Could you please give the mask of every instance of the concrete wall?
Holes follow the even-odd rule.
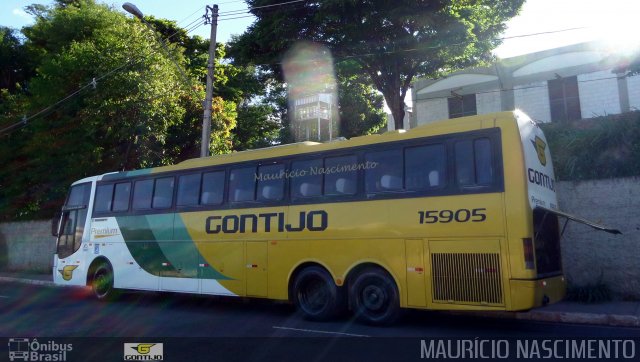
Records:
[[[541,81],[522,85],[515,87],[514,92],[514,98],[515,108],[521,110],[534,120],[541,122],[549,122],[551,119],[551,115],[547,83],[546,81]]]
[[[582,118],[590,118],[612,114],[618,114],[622,112],[620,105],[620,96],[618,88],[618,81],[615,77],[615,74],[610,70],[606,70],[584,74],[577,75],[581,112]]]
[[[55,238],[51,236],[51,221],[29,221],[24,222],[0,223],[0,269],[14,271],[35,271],[50,272],[53,264],[53,256],[55,249]]]
[[[566,211],[620,230],[623,235],[614,235],[597,231],[587,226],[572,222],[568,223],[562,242],[563,264],[566,276],[574,283],[580,285],[597,282],[601,279],[620,297],[632,297],[640,300],[640,177],[600,180],[577,182],[559,182],[557,190],[560,208]]]
[[[560,208],[564,211],[622,230],[623,235],[612,235],[575,222],[569,222],[561,242],[565,274],[573,283],[581,285],[603,281],[619,296],[640,299],[640,176],[631,178],[611,179],[578,182],[557,182],[557,188]],[[50,221],[33,221],[0,224],[0,256],[8,256],[8,263],[3,266],[0,257],[0,268],[12,270],[36,270],[47,271],[51,270],[54,248],[54,238],[50,236]]]

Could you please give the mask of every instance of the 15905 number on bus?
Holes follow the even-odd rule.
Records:
[[[448,223],[455,222],[463,223],[466,222],[482,222],[486,220],[486,208],[474,208],[476,209],[440,210],[436,210],[418,211],[420,224]]]

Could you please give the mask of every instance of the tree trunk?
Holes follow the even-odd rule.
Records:
[[[385,89],[383,94],[386,102],[391,112],[394,122],[394,129],[403,129],[404,127],[403,121],[405,116],[404,103],[404,96],[398,94],[398,90]]]

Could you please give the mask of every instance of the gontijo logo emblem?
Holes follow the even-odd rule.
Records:
[[[542,166],[546,166],[546,155],[545,151],[547,145],[545,141],[543,140],[538,136],[536,136],[534,140],[531,140],[532,143],[537,153],[538,158]]]
[[[77,268],[78,268],[78,265],[68,265],[58,270],[61,274],[64,280],[67,281],[71,280],[73,275],[73,271]]]
[[[135,361],[162,361],[164,357],[163,354],[163,343],[124,343],[124,360]]]

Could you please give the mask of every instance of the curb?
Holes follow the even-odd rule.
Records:
[[[19,283],[35,285],[50,286],[56,286],[53,281],[40,280],[32,279],[28,279],[13,277],[0,276],[0,281],[5,282],[15,282]]]
[[[553,312],[531,311],[532,312],[520,313],[517,314],[516,319],[523,319],[550,322],[569,323],[599,325],[604,325],[620,327],[640,327],[640,318],[636,316],[628,315],[602,314],[594,313],[583,313]]]
[[[542,322],[565,323],[593,325],[600,325],[620,327],[640,327],[640,317],[629,315],[622,315],[595,313],[573,312],[545,311],[539,311],[533,310],[525,312],[511,312],[497,311],[493,312],[475,311],[463,312],[465,311],[454,311],[444,312],[452,315],[465,316],[463,315],[490,318],[538,321]]]

